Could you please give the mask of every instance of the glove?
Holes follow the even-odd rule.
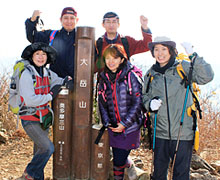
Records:
[[[63,87],[68,81],[68,76],[66,76],[63,80],[63,85],[62,83]]]
[[[49,94],[50,93],[53,99],[58,95],[61,90],[61,86],[63,85],[56,85],[50,90]]]
[[[181,43],[181,44],[185,50],[188,55],[189,55],[193,54],[194,50],[193,52],[193,47],[191,43],[185,42]]]
[[[68,80],[66,84],[66,88],[70,89],[68,90],[73,90],[74,84],[73,85],[73,80],[71,79],[72,80]]]
[[[160,99],[152,99],[150,102],[150,107],[152,111],[157,111],[160,107],[162,103],[162,100]]]

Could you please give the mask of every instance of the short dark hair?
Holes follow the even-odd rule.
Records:
[[[169,52],[169,53],[171,56],[175,56],[175,58],[178,54],[177,49],[172,46],[171,46],[164,44],[160,44],[168,48]],[[154,54],[154,50],[155,46],[153,46],[151,52],[152,56],[155,57]]]
[[[103,60],[105,61],[106,56],[109,54],[115,58],[119,58],[117,57],[124,58],[126,60],[127,60],[127,56],[123,46],[118,44],[111,44],[107,46],[103,51]]]

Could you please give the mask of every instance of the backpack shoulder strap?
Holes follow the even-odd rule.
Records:
[[[36,85],[36,77],[33,70],[30,66],[31,65],[28,65],[24,68],[26,69],[30,72],[33,80],[34,88]]]
[[[128,41],[126,37],[121,37],[121,40],[125,50],[128,58],[130,58],[129,46]]]
[[[132,65],[132,68],[129,70],[127,76],[126,74],[127,80],[128,89],[130,96],[132,93],[132,85],[131,78],[131,74],[135,74],[134,75],[137,79],[140,85],[143,87],[143,86],[142,71],[138,68],[136,66]]]
[[[46,70],[48,74],[49,81],[49,85],[50,87],[52,80],[51,82],[52,77],[51,79],[51,73],[49,68],[45,67]]]
[[[97,41],[96,42],[96,48],[98,56],[100,56],[102,52],[103,38],[104,37],[99,37]]]
[[[46,70],[48,74],[49,80],[51,80],[51,73],[49,68],[45,67]]]
[[[101,100],[100,98],[101,102],[103,99],[104,105],[107,101],[106,96],[106,92],[107,86],[105,81],[100,77],[98,86],[99,86],[98,88],[97,86],[98,90],[98,95],[101,96]],[[102,87],[100,88],[100,86],[102,83]]]
[[[121,37],[121,40],[124,47],[127,55],[129,59],[130,56],[129,47],[128,41],[126,37]],[[99,56],[100,56],[100,55],[102,51],[103,39],[103,37],[100,37],[96,42],[96,49]]]
[[[55,36],[58,30],[52,30],[50,34],[49,41],[49,45],[52,46]]]
[[[132,95],[132,86],[131,76],[132,72],[137,79],[139,83],[143,86],[143,82],[141,78],[140,78],[136,72],[131,70],[132,71],[129,71],[126,77],[127,77],[127,84],[128,88],[127,88],[130,95]]]
[[[154,78],[152,74],[150,73],[152,72],[148,72],[147,77],[149,77],[149,79],[147,83],[146,89],[146,93],[148,93],[149,92],[150,84]]]
[[[195,83],[192,83],[192,88],[190,88],[190,91],[193,97],[194,102],[196,106],[196,108],[199,112],[200,120],[202,117],[202,113],[201,115],[202,110],[201,110],[199,101],[197,93],[198,89],[198,86],[197,88]],[[186,83],[184,82],[188,81],[188,79],[186,75],[182,66],[182,63],[181,62],[176,66],[177,72],[181,78],[182,79],[181,84]]]
[[[181,79],[182,79],[181,84],[185,83],[187,81],[187,77],[184,70],[182,66],[182,64],[180,61],[179,64],[177,64],[176,68],[177,72]]]

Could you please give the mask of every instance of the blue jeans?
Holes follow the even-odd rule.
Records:
[[[153,179],[158,180],[166,180],[167,178],[168,169],[169,165],[170,159],[174,160],[173,159],[175,152],[177,141],[175,140],[168,140],[157,138],[156,137],[156,141],[154,155],[154,168]],[[177,150],[175,163],[174,165],[173,180],[189,180],[190,165],[191,161],[193,145],[193,141],[192,140],[186,141],[181,140],[179,143],[178,152]]]
[[[30,163],[27,165],[26,170],[28,174],[36,180],[44,180],[44,169],[49,159],[53,153],[54,151],[54,146],[53,144],[48,137],[48,130],[43,130],[41,127],[40,122],[30,121],[22,120],[22,125],[28,136],[33,140],[34,144],[34,154],[32,159]]]

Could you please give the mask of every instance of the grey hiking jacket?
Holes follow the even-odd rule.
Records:
[[[152,66],[146,74],[144,78],[143,100],[145,107],[148,111],[150,110],[149,106],[150,102],[154,97],[158,96],[162,100],[162,104],[158,111],[157,116],[156,133],[156,137],[163,139],[177,140],[179,130],[183,107],[186,91],[185,85],[180,84],[182,80],[177,71],[176,66],[180,63],[176,60],[172,66],[166,70],[164,74],[154,71]],[[192,78],[192,81],[200,85],[204,85],[212,80],[214,76],[214,73],[210,65],[204,61],[202,57],[197,57],[195,60]],[[180,140],[193,140],[194,133],[193,129],[193,118],[187,115],[186,111],[185,111],[182,129],[181,131]],[[188,61],[181,61],[184,72],[188,75],[189,72],[190,64]],[[186,109],[192,105],[193,101],[192,95],[189,91],[187,102]],[[146,94],[147,86],[150,77],[149,74],[153,75],[153,79],[149,85],[149,90]],[[154,119],[155,113],[151,111],[150,118],[154,128]]]
[[[19,85],[20,96],[22,96],[27,107],[34,107],[42,105],[52,100],[52,96],[48,93],[49,94],[40,94],[36,95],[33,83],[32,75],[30,71],[26,69],[25,69],[21,76],[20,80]],[[58,77],[57,74],[50,70],[49,69],[51,78],[50,87],[52,88],[54,85],[63,83],[63,78]],[[31,64],[30,66],[33,70],[33,71],[36,76],[40,76],[33,66]],[[48,72],[44,67],[44,77],[48,76]]]

